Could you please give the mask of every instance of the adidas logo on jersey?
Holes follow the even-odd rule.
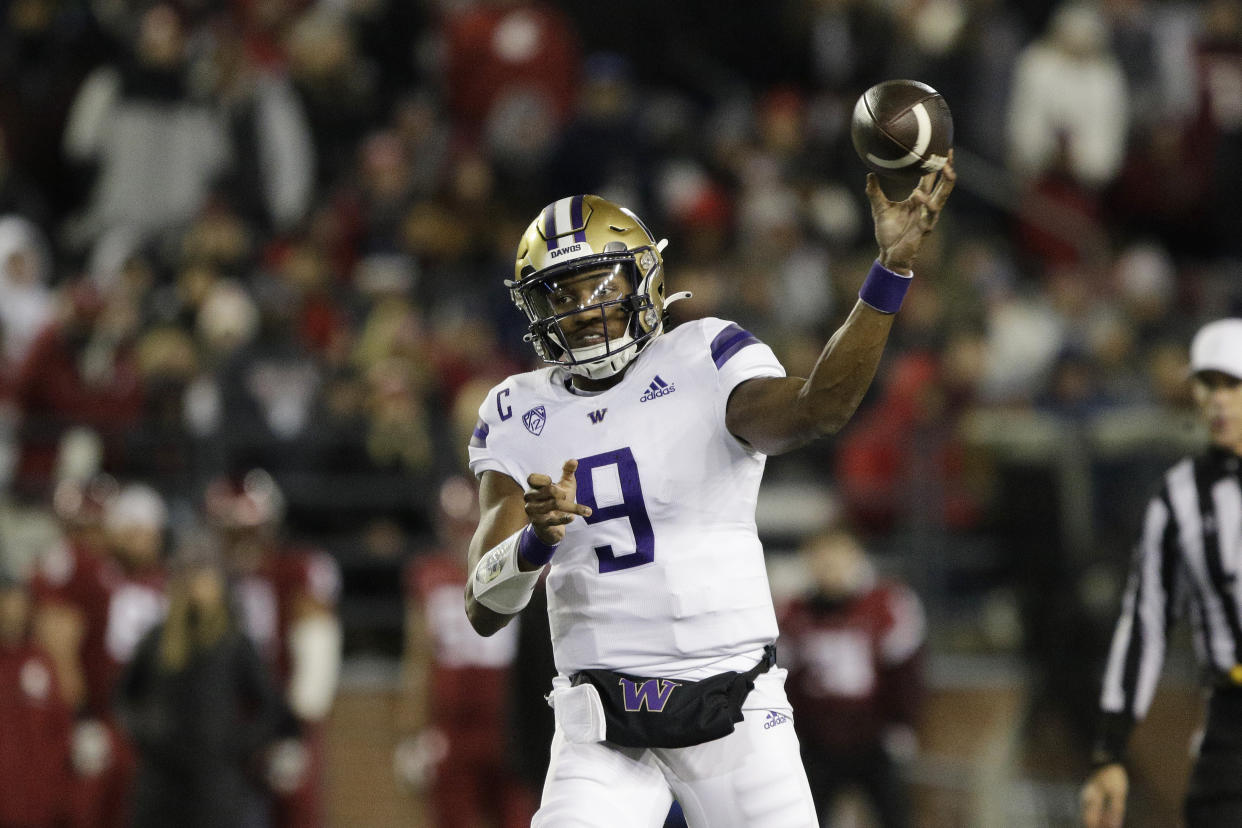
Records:
[[[650,383],[648,388],[639,399],[639,403],[650,401],[674,392],[676,389],[674,384],[665,381],[657,374]]]
[[[780,725],[789,721],[789,717],[777,711],[771,710],[766,716],[764,724],[764,729],[770,729],[776,726]]]

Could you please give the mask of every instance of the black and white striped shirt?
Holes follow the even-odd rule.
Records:
[[[1148,504],[1142,534],[1134,556],[1104,675],[1100,701],[1102,725],[1094,759],[1098,763],[1119,758],[1133,724],[1145,716],[1152,703],[1164,661],[1167,632],[1185,610],[1191,622],[1196,654],[1210,682],[1242,686],[1242,580],[1238,577],[1242,564],[1242,458],[1216,447],[1202,456],[1183,459],[1165,473],[1160,491]]]

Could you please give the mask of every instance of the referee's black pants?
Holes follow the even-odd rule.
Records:
[[[1187,828],[1226,828],[1230,826],[1242,826],[1242,688],[1215,689],[1209,703],[1203,742],[1190,779],[1185,807]]]

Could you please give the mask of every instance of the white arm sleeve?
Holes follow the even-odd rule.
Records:
[[[314,613],[294,623],[290,633],[290,645],[292,660],[292,674],[289,682],[287,700],[294,713],[301,719],[315,721],[322,719],[329,712],[336,690],[341,659],[342,635],[339,620],[326,613]]]
[[[119,73],[110,69],[99,69],[89,75],[79,90],[70,108],[63,139],[64,153],[75,161],[83,161],[93,158],[98,152],[102,143],[107,120],[111,114],[120,95],[121,83]]]
[[[481,557],[472,575],[474,596],[476,601],[497,613],[512,615],[520,611],[529,603],[543,567],[525,573],[518,568],[518,545],[524,528],[507,537]]]

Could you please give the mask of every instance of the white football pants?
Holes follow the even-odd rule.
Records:
[[[818,823],[793,724],[792,711],[784,691],[785,669],[774,668],[758,677],[743,707],[744,721],[737,724],[732,735],[688,748],[625,748],[606,743],[573,744],[565,741],[559,728],[555,733],[540,806],[531,828],[661,828],[674,797],[681,803],[689,828],[816,828]]]

